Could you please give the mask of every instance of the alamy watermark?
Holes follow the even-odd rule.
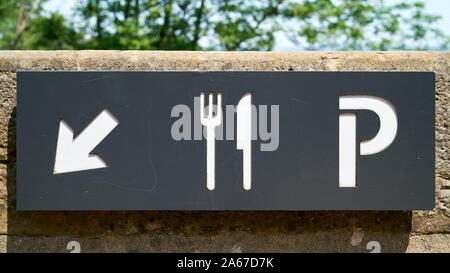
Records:
[[[274,151],[278,149],[279,145],[279,105],[260,105],[256,106],[251,104],[251,140],[258,140],[264,143],[260,143],[260,151]],[[202,126],[200,116],[200,97],[194,97],[193,112],[190,106],[183,104],[179,104],[172,107],[171,113],[171,117],[176,118],[171,127],[171,136],[176,141],[186,141],[195,140],[200,141],[207,138],[207,128]],[[224,105],[224,114],[219,125],[215,129],[215,139],[232,141],[236,138],[235,129],[235,118],[237,111],[237,106],[233,105]],[[217,105],[213,105],[213,112],[217,113],[218,110]],[[209,113],[209,106],[206,106],[204,112]]]

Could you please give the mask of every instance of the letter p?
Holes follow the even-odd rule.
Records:
[[[371,155],[382,151],[388,147],[394,140],[396,136],[398,124],[396,112],[392,104],[383,98],[372,96],[347,95],[339,97],[339,110],[370,110],[374,112],[378,115],[380,122],[380,127],[376,136],[368,140],[362,140],[360,144],[360,155]],[[356,113],[343,113],[339,115],[339,187],[356,187]]]

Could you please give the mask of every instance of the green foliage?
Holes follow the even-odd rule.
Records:
[[[13,47],[17,25],[17,20],[19,12],[19,6],[18,1],[14,0],[1,0],[0,3],[0,49],[5,48],[13,48]]]
[[[67,49],[75,49],[83,47],[79,42],[83,40],[83,36],[81,33],[77,33],[72,27],[67,25],[65,18],[59,14],[53,13],[48,17],[38,17],[32,20],[28,30],[25,34],[22,45],[23,48],[27,48],[39,50],[52,49],[50,50]]]
[[[219,47],[228,50],[272,50],[275,41],[274,34],[279,28],[274,20],[280,13],[280,6],[284,0],[261,0],[257,2],[241,0],[226,0],[217,2],[218,7],[216,13],[222,15],[220,19],[216,20],[213,24],[215,34],[219,41]],[[265,25],[263,24],[271,21],[271,23]]]
[[[0,0],[0,49],[14,49],[14,41],[16,37],[16,32],[18,25],[18,20],[20,8],[20,1],[16,0]],[[30,11],[34,1],[34,0],[25,0],[25,10]],[[41,5],[47,1],[45,0],[41,1]],[[40,7],[37,11],[37,13],[41,12]]]
[[[383,0],[342,0],[338,1],[324,0],[308,0],[301,3],[290,3],[288,8],[284,10],[284,15],[300,23],[291,28],[286,28],[294,42],[299,43],[306,39],[306,47],[310,49],[359,50],[368,50],[424,49],[430,48],[427,43],[430,39],[442,41],[441,47],[446,48],[445,37],[433,24],[441,18],[424,13],[424,2],[406,1],[402,3],[389,6]]]
[[[405,1],[390,5],[383,0],[179,0],[79,0],[72,16],[68,18],[56,13],[47,14],[41,9],[32,16],[21,39],[20,49],[103,49],[138,50],[142,49],[179,50],[272,50],[275,43],[275,33],[285,34],[290,40],[306,49],[315,50],[388,50],[431,49],[430,41],[440,41],[439,49],[448,49],[450,39],[434,26],[441,17],[428,14],[424,11],[425,3],[421,1]],[[0,0],[0,48],[7,49],[13,47],[20,5],[18,0]],[[27,9],[32,5],[33,0],[26,0]]]

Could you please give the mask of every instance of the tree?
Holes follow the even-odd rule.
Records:
[[[200,49],[198,42],[203,33],[202,32],[204,25],[207,20],[205,16],[207,11],[205,5],[206,0],[193,1],[185,0],[165,0],[161,1],[149,0],[113,0],[109,1],[91,0],[83,0],[76,9],[78,13],[83,18],[85,23],[83,27],[93,38],[88,42],[92,48],[139,49]]]
[[[18,49],[20,40],[25,29],[32,15],[35,13],[39,6],[41,0],[35,0],[30,10],[25,14],[26,8],[26,1],[24,0],[20,0],[20,8],[18,17],[18,21],[15,40],[14,43],[14,49]]]
[[[0,3],[0,48],[10,48],[10,49],[14,48],[15,32],[16,34],[18,14],[20,7],[16,0],[2,0]]]
[[[445,36],[432,25],[441,18],[424,13],[424,3],[419,1],[389,5],[383,0],[306,0],[302,1],[286,0],[260,0],[256,1],[244,0],[164,0],[160,1],[150,0],[133,1],[115,0],[108,1],[94,0],[84,0],[78,8],[86,22],[91,22],[95,19],[96,24],[90,29],[98,41],[94,48],[141,49],[177,49],[194,50],[201,49],[242,50],[270,50],[274,47],[276,31],[286,33],[294,43],[300,44],[309,49],[337,49],[341,50],[354,49],[364,50],[413,49],[422,49],[429,48],[427,41],[431,37],[443,41],[442,48],[448,47]]]
[[[64,16],[56,13],[51,13],[48,17],[42,16],[36,18],[32,20],[26,33],[23,45],[24,48],[29,48],[37,50],[42,50],[49,49],[53,50],[64,49],[83,49],[83,44],[82,42],[84,38],[83,34],[75,31],[73,26],[69,25]]]
[[[310,49],[359,50],[386,50],[409,49],[426,49],[431,47],[426,42],[433,39],[442,41],[441,48],[449,47],[444,34],[438,29],[433,26],[441,17],[424,13],[424,3],[420,1],[408,1],[391,5],[387,5],[384,0],[342,0],[338,1],[324,0],[307,0],[300,4],[292,2],[283,10],[284,17],[293,23],[293,27],[286,27],[292,40],[297,43],[304,43],[306,48]]]
[[[41,9],[41,4],[46,0],[0,0],[0,49],[20,49],[22,38],[33,17],[39,17]]]
[[[272,50],[275,41],[274,34],[279,28],[276,22],[282,11],[281,6],[284,0],[263,0],[254,2],[242,0],[226,0],[217,2],[218,8],[216,12],[219,14],[223,14],[223,18],[214,23],[214,27],[215,33],[219,41],[219,48],[227,50]],[[268,22],[272,23],[268,25],[263,25]]]
[[[21,0],[22,6],[16,0],[1,0],[0,5],[0,48],[15,48],[15,38],[24,40],[19,47],[25,49],[133,49],[186,50],[273,50],[277,34],[288,36],[291,41],[305,49],[349,50],[448,49],[450,39],[434,26],[441,18],[425,13],[423,1],[405,1],[388,5],[387,0],[138,0],[79,0],[73,15],[69,19],[57,14],[47,14],[39,9],[32,9],[39,0]],[[428,43],[432,40],[440,42],[438,46]]]

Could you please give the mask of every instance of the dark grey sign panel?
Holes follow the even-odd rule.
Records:
[[[434,205],[435,94],[434,73],[428,72],[31,72],[18,72],[17,141],[17,209],[22,210],[393,210],[432,209]],[[210,95],[216,105],[210,114],[208,105]]]

